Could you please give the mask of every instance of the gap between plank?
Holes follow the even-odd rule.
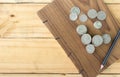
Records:
[[[50,37],[4,37],[0,38],[1,39],[55,39],[56,41],[56,38]]]
[[[0,4],[49,4],[53,2],[15,2],[17,3],[13,2],[2,2],[4,3],[0,2]],[[104,3],[107,5],[120,5],[120,3]]]

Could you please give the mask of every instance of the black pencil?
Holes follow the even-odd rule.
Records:
[[[100,67],[100,70],[102,70],[106,64],[109,57],[112,51],[112,50],[114,47],[117,41],[120,36],[120,28],[119,30],[113,41],[113,42],[106,55]]]

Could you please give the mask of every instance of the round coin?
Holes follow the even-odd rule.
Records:
[[[79,35],[83,35],[83,34],[87,33],[87,27],[84,25],[79,25],[76,29],[76,30]]]
[[[69,17],[71,21],[76,21],[78,17],[77,13],[70,13]]]
[[[101,29],[102,27],[102,23],[100,21],[96,21],[95,23],[94,21],[94,27],[97,29]]]
[[[89,18],[93,19],[97,17],[97,11],[94,9],[90,9],[87,14]]]
[[[85,45],[87,45],[91,43],[91,38],[90,34],[83,34],[81,38],[81,42]]]
[[[92,44],[96,47],[97,47],[103,44],[103,40],[102,36],[98,35],[95,35],[92,39]]]
[[[105,12],[103,11],[99,11],[97,17],[99,20],[105,20],[107,16]]]
[[[111,42],[111,38],[110,34],[103,34],[102,38],[103,36],[103,40],[104,44],[109,44]]]
[[[85,14],[80,15],[80,18],[79,18],[81,22],[85,22],[89,19],[88,18]]]
[[[73,7],[72,7],[70,12],[73,13],[77,13],[78,16],[80,13],[80,8],[75,6]]]
[[[95,48],[94,45],[90,44],[89,43],[86,47],[86,49],[87,53],[92,54],[95,52]]]

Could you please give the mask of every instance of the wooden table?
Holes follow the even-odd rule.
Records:
[[[82,77],[78,72],[74,65],[71,61],[67,56],[64,51],[61,47],[57,42],[49,31],[39,18],[37,15],[37,11],[41,9],[46,5],[52,2],[52,0],[0,0],[0,26],[0,37],[1,35],[0,42],[0,77],[19,77],[23,76],[32,77]],[[99,77],[120,77],[120,60],[119,60],[111,66],[98,76]],[[110,9],[110,10],[115,17],[120,21],[120,0],[104,0],[104,1]]]

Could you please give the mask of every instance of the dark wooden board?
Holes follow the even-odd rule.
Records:
[[[80,40],[80,36],[76,33],[76,27],[80,24],[84,24],[88,26],[89,31],[88,31],[92,36],[98,34],[102,35],[104,33],[108,33],[112,35],[112,41],[117,33],[119,26],[118,28],[119,23],[117,22],[116,21],[113,16],[110,12],[108,8],[104,3],[102,0],[55,0],[50,4],[48,5],[38,12],[39,17],[41,18],[43,22],[49,29],[59,43],[63,48],[67,54],[76,66],[81,74],[83,74],[84,77],[95,77],[100,73],[99,71],[100,65],[106,54],[111,44],[107,45],[103,45],[99,47],[96,48],[96,52],[92,55],[88,54],[85,49],[85,48],[84,44],[83,46]],[[90,20],[90,19],[85,23],[81,23],[79,20],[75,22],[70,21],[69,19],[69,15],[71,7],[74,7],[72,6],[77,6],[81,8],[82,13],[87,13],[87,11],[91,8],[93,8],[97,10],[97,11],[102,10],[106,12],[107,14],[107,19],[104,21],[102,21],[103,25],[103,28],[100,30],[96,30],[93,26],[93,22],[98,19]],[[105,68],[106,68],[120,58],[120,52],[118,52],[118,48],[116,52],[116,50],[113,50],[114,53],[112,53]]]

